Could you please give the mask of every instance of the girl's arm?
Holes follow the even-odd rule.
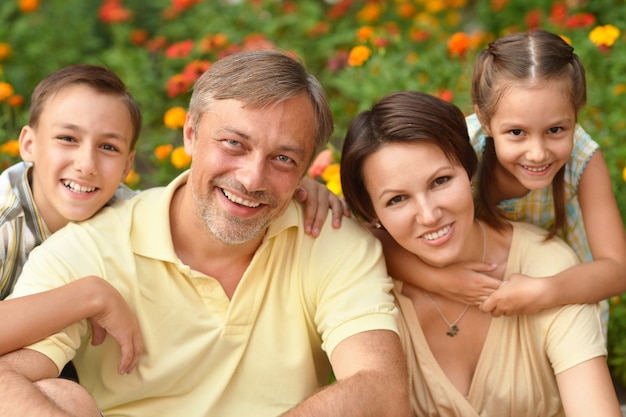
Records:
[[[609,171],[602,155],[598,150],[589,161],[581,177],[578,194],[579,201],[585,225],[586,234],[594,261],[581,263],[547,278],[532,278],[520,275],[513,276],[483,304],[483,310],[491,312],[495,315],[527,314],[545,308],[569,304],[594,303],[620,294],[626,290],[626,236],[622,219],[613,193]]]
[[[491,272],[495,266],[477,262],[464,262],[442,268],[434,267],[423,262],[419,258],[402,247],[384,230],[372,228],[372,233],[381,241],[389,275],[394,278],[463,303],[479,305],[501,285],[502,281],[485,275],[485,272]]]
[[[301,180],[300,185],[296,191],[295,196],[300,202],[304,204],[305,216],[304,223],[306,233],[310,234],[316,238],[319,234],[327,217],[329,207],[332,212],[332,226],[338,229],[341,225],[342,216],[350,217],[350,212],[345,201],[334,194],[325,186],[309,177],[305,177]]]
[[[103,279],[93,276],[77,280],[58,288],[37,294],[0,301],[0,323],[0,356],[45,338],[80,320],[89,319],[93,326],[92,344],[101,344],[107,332],[121,345],[121,357],[117,372],[121,374],[130,372],[138,362],[144,348],[144,344],[136,317],[118,291]]]
[[[590,416],[621,417],[622,415],[619,404],[606,362],[604,355],[584,362],[556,375],[557,383],[566,417],[586,417]]]

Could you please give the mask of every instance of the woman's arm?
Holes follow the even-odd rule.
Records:
[[[118,291],[103,279],[93,276],[77,280],[58,288],[40,293],[6,300],[0,302],[0,334],[0,355],[7,353],[45,338],[80,320],[87,319],[91,321],[93,329],[92,344],[100,344],[108,332],[121,346],[121,357],[117,372],[121,374],[130,372],[138,362],[144,348],[143,340],[136,317]]]
[[[430,266],[398,244],[386,231],[381,229],[371,228],[372,233],[381,241],[389,275],[394,278],[463,303],[479,305],[502,284],[502,281],[484,274],[493,270],[495,266],[477,262],[464,262],[441,268]]]
[[[557,384],[565,412],[567,417],[585,417],[592,416],[615,417],[623,417],[620,408],[604,355],[581,363],[567,370],[556,375]]]
[[[491,312],[495,315],[527,314],[545,308],[569,304],[594,303],[620,294],[626,290],[626,235],[623,222],[613,193],[609,171],[602,154],[598,151],[592,156],[583,172],[579,185],[578,197],[582,212],[588,241],[593,257],[593,261],[581,263],[552,276],[541,278],[533,278],[521,275],[513,276],[483,304],[483,310]]]

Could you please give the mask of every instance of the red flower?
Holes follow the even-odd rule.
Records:
[[[576,13],[568,18],[566,24],[569,29],[584,28],[589,28],[595,24],[596,19],[594,15],[590,13]]]
[[[99,17],[102,22],[107,23],[117,23],[126,21],[130,19],[131,14],[129,10],[122,7],[122,0],[105,0],[101,6],[99,10]]]
[[[568,12],[567,7],[565,4],[557,2],[558,3],[553,4],[551,8],[550,15],[550,19],[553,24],[560,26],[565,24],[567,18]]]
[[[448,102],[452,102],[454,96],[452,91],[448,89],[443,89],[445,90],[441,90],[436,93],[436,96],[443,100]]]
[[[156,36],[148,41],[146,45],[146,49],[150,52],[154,53],[162,49],[166,46],[167,42],[167,39],[163,36]]]
[[[148,31],[144,29],[135,29],[130,33],[129,38],[132,44],[137,45],[137,46],[145,44],[147,42],[149,35]]]
[[[457,32],[450,37],[447,43],[447,46],[450,53],[452,55],[464,56],[470,44],[470,38],[466,33],[462,32]]]
[[[182,11],[187,9],[196,4],[200,3],[200,0],[172,0],[172,7],[178,11]]]
[[[526,16],[525,21],[526,26],[530,29],[534,29],[539,28],[542,17],[542,13],[540,9],[534,9],[530,11],[529,11]]]
[[[340,0],[332,6],[327,13],[327,17],[332,20],[339,19],[345,15],[352,4],[354,0]]]
[[[182,74],[183,78],[188,85],[192,85],[211,65],[210,61],[198,60],[193,60],[184,67]]]
[[[182,74],[176,74],[169,79],[166,83],[166,88],[168,97],[171,98],[176,97],[177,95],[186,93],[189,90],[190,84],[187,82]]]
[[[183,41],[177,42],[168,47],[165,52],[166,57],[171,59],[178,58],[185,58],[190,54],[193,49],[194,44],[192,40],[187,40]]]

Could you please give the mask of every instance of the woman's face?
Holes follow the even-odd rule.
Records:
[[[459,261],[471,259],[477,245],[470,240],[474,216],[474,209],[470,181],[466,172],[461,165],[451,163],[443,152],[437,145],[423,142],[410,144],[404,143],[389,143],[365,159],[363,166],[364,181],[378,219],[390,234],[400,245],[426,262],[434,266],[443,266]]]

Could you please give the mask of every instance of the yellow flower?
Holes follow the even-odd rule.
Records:
[[[357,21],[372,22],[377,21],[381,15],[381,8],[379,4],[371,2],[373,3],[367,3],[357,14]]]
[[[371,50],[367,46],[361,45],[353,47],[349,54],[348,61],[348,65],[353,66],[361,66],[364,62],[368,60],[371,54]]]
[[[626,182],[626,167],[625,167],[622,172],[622,177],[625,182]]]
[[[6,100],[11,97],[14,93],[14,90],[11,84],[4,82],[0,82],[0,102],[2,102]]]
[[[615,96],[624,95],[622,94],[626,93],[626,84],[622,83],[615,85],[613,89],[613,93]]]
[[[560,35],[560,36],[568,45],[572,46],[572,42],[570,38],[564,35]]]
[[[186,152],[183,146],[174,149],[171,154],[171,162],[173,166],[179,169],[187,168],[191,162],[191,158]]]
[[[342,191],[340,177],[340,165],[337,163],[329,165],[322,174],[322,178],[325,182],[328,189],[336,195],[342,196]]]
[[[186,116],[186,111],[183,107],[177,106],[178,107],[173,107],[166,111],[164,118],[164,123],[166,127],[172,129],[176,129],[181,128],[184,124]]]
[[[133,187],[138,185],[140,180],[140,177],[138,173],[133,169],[131,169],[127,175],[124,181],[126,185]]]
[[[19,144],[18,140],[10,140],[1,145],[0,150],[1,153],[9,155],[11,157],[15,157],[19,156],[20,152],[19,148]]]
[[[164,144],[156,147],[154,151],[154,154],[157,159],[157,160],[162,161],[170,155],[173,149],[173,145],[171,144]]]
[[[601,47],[610,47],[614,45],[615,41],[619,38],[620,34],[620,30],[616,27],[612,25],[608,24],[607,25],[595,27],[589,34],[589,38],[596,46]]]

